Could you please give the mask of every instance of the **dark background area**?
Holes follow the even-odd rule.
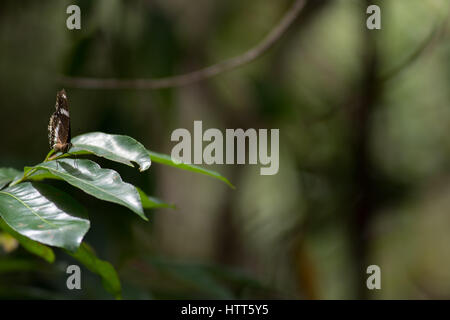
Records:
[[[417,298],[450,298],[450,173],[450,89],[450,61],[449,28],[446,23],[449,1],[397,0],[373,1],[347,0],[309,1],[305,9],[274,47],[256,61],[216,77],[177,88],[153,90],[118,89],[114,90],[76,88],[62,84],[59,77],[159,78],[189,72],[240,54],[258,43],[278,22],[293,2],[285,0],[180,0],[14,1],[0,1],[0,166],[20,168],[41,162],[48,152],[47,123],[54,108],[56,91],[65,86],[69,99],[73,135],[96,131],[133,136],[149,149],[169,154],[174,144],[169,138],[175,128],[193,129],[193,120],[203,120],[203,128],[280,128],[280,170],[276,176],[260,176],[259,165],[237,165],[209,166],[231,180],[236,190],[208,177],[154,164],[144,173],[105,161],[100,165],[120,170],[124,179],[142,187],[149,194],[176,205],[176,210],[165,209],[148,212],[148,224],[120,206],[99,202],[74,188],[59,184],[88,207],[92,226],[86,238],[101,258],[110,261],[119,272],[126,299],[193,298],[276,298],[285,299]],[[67,291],[65,267],[72,261],[61,252],[51,266],[19,248],[10,253],[0,249],[0,298],[87,299],[111,298],[103,289],[99,278],[83,269],[82,291]],[[382,290],[366,290],[366,267],[374,263],[382,267]],[[377,3],[382,9],[382,30],[369,31],[366,27],[366,7]],[[72,3],[81,6],[81,30],[66,29],[66,7]]]

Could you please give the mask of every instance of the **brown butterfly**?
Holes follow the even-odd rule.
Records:
[[[71,141],[71,134],[70,117],[66,92],[63,88],[61,91],[57,92],[56,99],[56,106],[55,104],[56,111],[52,115],[48,127],[48,136],[49,140],[50,148],[58,152],[67,153],[72,146]]]

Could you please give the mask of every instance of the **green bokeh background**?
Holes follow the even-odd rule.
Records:
[[[119,170],[125,180],[141,186],[147,193],[177,205],[177,210],[150,211],[148,224],[121,207],[96,200],[71,187],[55,182],[87,206],[92,224],[86,240],[96,249],[98,256],[113,263],[121,277],[125,299],[193,298],[368,299],[450,298],[450,64],[449,27],[443,23],[450,9],[447,0],[394,0],[374,1],[346,0],[311,0],[296,22],[271,50],[254,62],[214,78],[183,87],[158,90],[94,90],[65,87],[69,97],[73,135],[94,131],[130,135],[143,143],[148,149],[169,154],[174,144],[169,137],[174,128],[193,128],[193,120],[202,120],[205,128],[280,128],[280,171],[274,176],[259,176],[259,166],[226,165],[209,167],[229,178],[237,190],[204,176],[154,164],[144,173],[105,161],[101,165]],[[59,75],[128,78],[158,78],[192,71],[239,54],[256,44],[273,28],[292,3],[287,0],[134,0],[60,1],[2,0],[0,6],[0,166],[19,168],[41,162],[48,151],[47,122],[54,109],[55,92],[60,89]],[[74,262],[61,252],[52,266],[19,248],[11,253],[0,250],[0,298],[77,299],[109,299],[98,277],[83,269],[82,291],[67,291],[65,267]],[[382,11],[382,30],[369,31],[365,26],[367,4],[379,4]],[[371,263],[382,267],[382,290],[370,291],[365,288],[366,269]],[[66,28],[66,7],[72,3],[81,6],[82,30],[71,31]],[[385,81],[382,77],[399,66],[401,70]],[[434,30],[438,36],[428,41]]]

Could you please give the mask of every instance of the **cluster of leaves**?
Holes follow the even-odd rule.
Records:
[[[123,181],[119,173],[113,170],[102,168],[94,161],[82,158],[74,158],[70,156],[93,155],[131,166],[135,163],[141,172],[148,170],[152,161],[167,165],[208,175],[223,181],[232,187],[229,181],[218,173],[192,165],[174,163],[169,156],[147,150],[141,143],[128,136],[107,134],[99,132],[94,132],[81,135],[72,139],[73,146],[68,154],[55,154],[51,150],[43,162],[32,167],[25,167],[23,172],[10,168],[0,168],[0,229],[16,239],[23,248],[51,263],[55,260],[54,252],[49,246],[61,248],[103,279],[104,288],[117,298],[121,298],[121,288],[120,281],[115,270],[111,264],[98,258],[92,248],[82,241],[90,226],[87,210],[71,196],[46,183],[45,179],[55,179],[64,181],[73,186],[98,199],[115,203],[126,207],[146,221],[144,210],[171,206],[153,197],[148,196],[144,191],[135,186]]]

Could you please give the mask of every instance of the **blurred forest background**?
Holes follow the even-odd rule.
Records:
[[[259,176],[259,166],[226,165],[211,167],[230,179],[236,191],[211,178],[155,164],[145,174],[120,166],[124,179],[142,186],[146,192],[176,205],[178,209],[149,212],[150,222],[146,223],[124,208],[96,200],[71,187],[60,185],[88,206],[92,225],[86,238],[100,258],[110,261],[118,270],[126,299],[195,298],[272,298],[283,299],[420,298],[450,298],[450,56],[449,27],[446,23],[450,3],[446,0],[310,0],[290,28],[268,52],[252,63],[215,77],[181,87],[156,90],[114,90],[75,88],[61,83],[60,75],[75,77],[158,78],[190,72],[240,54],[257,44],[280,20],[294,2],[287,0],[134,0],[60,1],[4,0],[0,2],[0,166],[20,168],[41,162],[48,152],[47,123],[54,108],[56,91],[64,86],[69,96],[73,135],[94,131],[130,135],[143,143],[148,149],[169,154],[174,145],[169,136],[175,128],[193,129],[193,120],[203,120],[203,128],[280,128],[280,171],[274,176]],[[100,279],[83,268],[82,291],[67,291],[65,267],[73,261],[61,252],[51,265],[19,248],[8,254],[0,248],[0,298],[81,299],[112,298],[102,289]],[[366,25],[368,4],[378,4],[382,11],[382,30],[368,31]],[[366,268],[373,263],[382,267],[382,290],[368,291]],[[72,3],[81,6],[81,30],[66,29],[66,7]],[[101,165],[116,168],[106,161]]]

